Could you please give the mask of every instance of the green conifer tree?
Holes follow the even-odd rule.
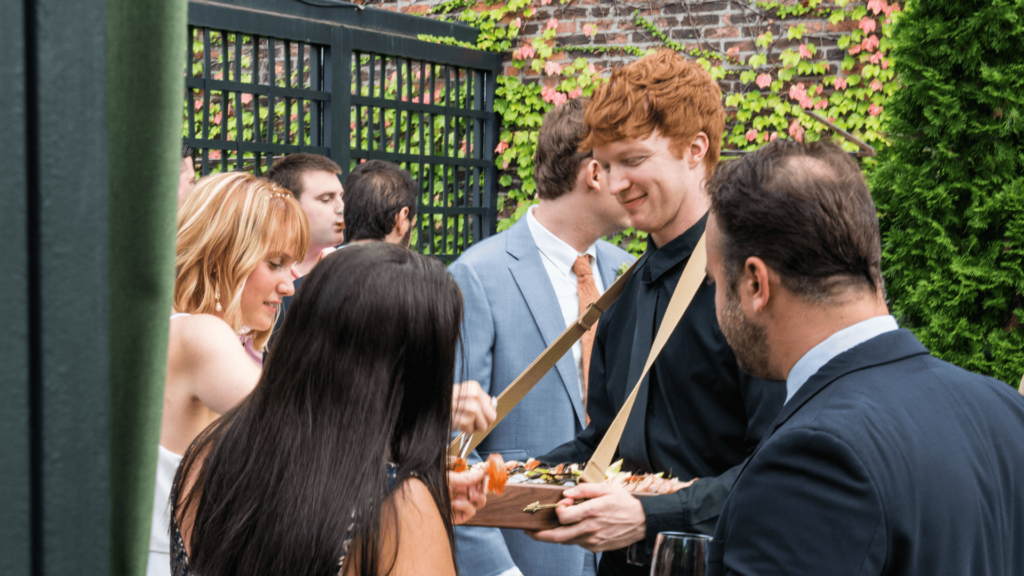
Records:
[[[913,0],[895,26],[893,58],[902,87],[887,104],[891,145],[882,153],[871,178],[872,189],[879,211],[883,243],[883,271],[893,312],[903,326],[910,328],[935,355],[963,367],[1016,385],[1024,372],[1024,102],[1024,0]]]

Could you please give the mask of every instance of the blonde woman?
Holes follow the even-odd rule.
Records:
[[[199,433],[252,392],[261,374],[260,361],[283,298],[294,293],[291,266],[307,252],[310,235],[307,220],[300,206],[289,192],[247,173],[235,172],[205,177],[197,182],[178,212],[173,312],[170,324],[168,356],[148,571],[148,575],[170,574],[169,508],[168,503],[173,477],[182,455]]]

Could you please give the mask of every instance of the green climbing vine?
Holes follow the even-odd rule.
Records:
[[[698,40],[696,48],[673,40],[638,10],[633,13],[633,24],[653,37],[655,46],[645,49],[632,45],[571,44],[557,34],[558,20],[539,17],[536,7],[553,1],[450,0],[434,7],[433,17],[454,18],[481,30],[474,48],[507,54],[516,70],[528,69],[541,78],[523,81],[520,74],[498,76],[495,109],[503,125],[499,144],[495,152],[503,194],[499,199],[499,231],[509,228],[535,200],[533,165],[537,131],[545,112],[569,99],[589,95],[604,79],[586,57],[564,58],[567,53],[590,55],[627,54],[638,57],[656,49],[669,48],[694,58],[714,79],[738,81],[739,89],[724,95],[729,119],[722,148],[748,150],[779,137],[813,141],[827,136],[829,129],[807,113],[813,111],[869,144],[884,145],[885,102],[898,88],[888,56],[893,25],[901,6],[882,0],[855,1],[847,0],[806,0],[793,4],[771,1],[755,1],[744,7],[754,24],[756,53],[742,58],[737,48],[721,52]],[[858,23],[852,31],[833,33],[845,55],[838,67],[820,57],[823,34],[809,34],[804,22],[787,23],[805,17],[826,18],[833,26],[849,20]],[[637,255],[645,248],[645,234],[629,230],[610,239]],[[542,30],[530,38],[520,38],[524,24],[535,20]],[[454,44],[454,40],[423,36],[424,40]],[[590,25],[583,26],[583,34],[591,38],[596,33]],[[858,145],[842,140],[843,147],[854,152]],[[782,38],[797,46],[778,49]],[[771,29],[783,30],[778,39]],[[559,0],[560,4],[570,4],[577,0]]]

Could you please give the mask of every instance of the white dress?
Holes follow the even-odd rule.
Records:
[[[147,576],[170,576],[171,572],[170,561],[170,538],[169,534],[170,518],[170,494],[175,474],[183,456],[174,453],[159,445],[152,520],[147,569]],[[172,314],[171,319],[180,316],[188,316],[184,313]]]
[[[153,513],[147,570],[147,576],[170,576],[171,572],[169,527],[170,523],[170,495],[175,474],[183,456],[174,453],[159,445]]]

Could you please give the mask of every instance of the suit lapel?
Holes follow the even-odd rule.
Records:
[[[616,264],[618,262],[612,254],[608,247],[600,241],[596,242],[597,262],[599,272],[605,291],[609,288],[619,276]]]
[[[857,371],[901,360],[915,355],[928,354],[928,351],[909,330],[900,329],[879,335],[838,355],[823,366],[803,384],[793,397],[785,404],[769,430],[762,438],[752,454],[745,462],[737,478],[742,475],[747,465],[772,435],[808,402],[841,377]]]
[[[509,261],[509,268],[540,332],[546,347],[550,346],[566,328],[555,292],[525,218],[523,218],[509,230],[506,250],[511,257]],[[585,428],[585,414],[580,395],[578,377],[573,356],[571,352],[564,355],[556,364],[556,369],[572,403],[578,422]]]

